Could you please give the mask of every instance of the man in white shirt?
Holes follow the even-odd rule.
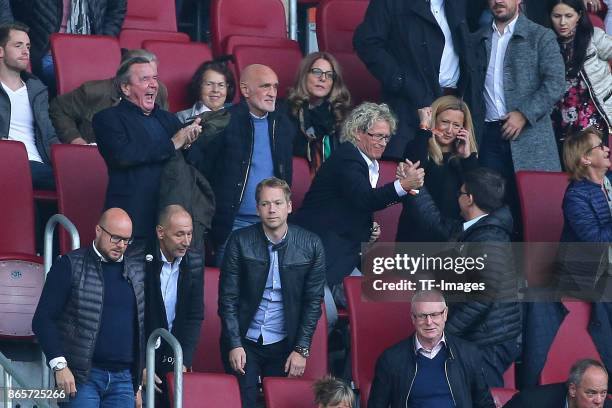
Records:
[[[161,211],[156,229],[157,244],[147,256],[145,329],[148,336],[156,328],[166,328],[180,341],[183,351],[183,370],[189,369],[199,339],[201,325],[203,318],[203,259],[199,252],[190,250],[193,230],[192,218],[184,208],[178,205],[169,205]],[[158,394],[157,406],[169,406],[169,402],[165,380],[165,374],[173,370],[174,354],[171,348],[165,342],[161,342],[161,348],[156,351],[156,375],[164,380],[161,384],[162,394]]]
[[[399,120],[397,133],[386,147],[385,158],[405,158],[404,151],[407,142],[413,138],[419,123],[417,110],[429,106],[437,98],[445,94],[452,94],[464,97],[470,102],[474,95],[470,80],[472,59],[467,46],[469,33],[465,13],[465,0],[383,0],[370,2],[363,22],[357,27],[353,40],[354,48],[365,65],[381,84],[383,101],[389,104]]]
[[[26,149],[31,170],[34,189],[54,190],[55,186],[53,174],[50,164],[50,145],[58,142],[55,132],[48,115],[48,99],[47,88],[35,77],[28,72],[30,52],[30,44],[27,27],[19,24],[6,24],[0,26],[0,138],[22,142]]]
[[[550,30],[532,22],[519,12],[521,0],[487,0],[494,18],[492,25],[484,28],[475,35],[477,66],[475,72],[487,74],[481,78],[483,102],[485,114],[484,128],[480,142],[479,155],[481,165],[494,169],[507,179],[509,201],[515,220],[519,219],[518,202],[514,180],[514,171],[527,170],[560,171],[560,163],[550,117],[552,108],[562,95],[565,87],[565,69],[555,34]]]

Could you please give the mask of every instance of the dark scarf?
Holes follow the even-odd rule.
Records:
[[[310,165],[311,173],[314,175],[324,160],[328,158],[331,152],[332,138],[335,132],[335,119],[329,101],[326,100],[318,106],[306,109],[301,108],[299,114],[301,132],[307,138],[307,159]]]
[[[575,48],[575,36],[570,37],[569,39],[558,37],[558,41],[561,52],[564,60],[566,71],[566,78],[575,78],[580,70],[580,67],[576,67]]]

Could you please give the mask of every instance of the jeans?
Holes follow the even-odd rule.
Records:
[[[50,52],[44,56],[41,61],[41,72],[39,72],[40,78],[44,84],[48,87],[49,99],[53,98],[57,93],[57,85],[56,81],[54,64],[52,56]]]
[[[135,394],[130,370],[125,370],[117,372],[111,372],[93,367],[91,368],[87,382],[76,384],[77,393],[74,398],[70,398],[69,402],[58,404],[61,408],[133,408],[135,403]]]
[[[260,222],[260,218],[256,215],[245,215],[243,216],[237,215],[234,220],[232,228],[232,232],[239,229],[247,227]],[[216,252],[215,259],[215,263],[217,267],[221,267],[225,250],[225,247],[227,243],[227,239],[223,244],[218,247]]]
[[[29,161],[31,172],[32,178],[33,188],[37,190],[54,190],[56,189],[53,171],[51,166],[47,164],[35,161]]]

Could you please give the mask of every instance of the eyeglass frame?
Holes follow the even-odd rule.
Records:
[[[112,244],[116,245],[122,242],[127,246],[131,245],[134,241],[133,237],[128,238],[124,238],[111,233],[99,224],[98,225],[103,231],[109,235],[109,242]]]
[[[412,313],[413,316],[416,320],[425,322],[429,318],[433,321],[438,319],[439,318],[446,312],[448,308],[446,306],[442,311],[429,313]]]
[[[465,192],[460,190],[458,190],[456,194],[457,198],[459,198],[463,195],[470,195],[470,193],[469,192]]]
[[[324,78],[324,81],[328,79],[332,81],[335,81],[337,74],[334,70],[328,71],[323,71],[322,69],[318,68],[310,68],[308,72],[318,78]]]
[[[391,135],[384,135],[371,133],[368,131],[364,132],[371,137],[376,141],[379,142],[383,142],[383,140],[386,144],[389,143],[390,139],[391,139]]]
[[[587,150],[585,154],[587,154],[591,152],[592,150],[596,149],[600,149],[601,151],[605,151],[605,147],[606,147],[603,141],[601,141],[598,145],[591,147]]]

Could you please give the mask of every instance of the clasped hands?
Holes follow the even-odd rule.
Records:
[[[410,160],[406,159],[405,162],[399,162],[396,171],[396,177],[399,181],[403,189],[408,192],[419,189],[423,186],[425,173],[424,169],[420,168],[420,161],[413,163]]]
[[[197,139],[202,131],[202,127],[200,124],[201,118],[197,117],[190,125],[180,129],[171,139],[174,145],[175,150],[182,149],[188,149]]]

